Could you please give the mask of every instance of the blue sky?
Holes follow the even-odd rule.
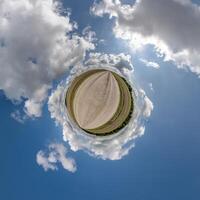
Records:
[[[138,138],[134,141],[135,147],[125,156],[118,160],[105,160],[88,155],[86,152],[81,150],[76,152],[69,150],[68,155],[76,161],[77,171],[72,173],[62,168],[60,162],[58,165],[58,170],[50,171],[52,170],[44,171],[42,167],[37,164],[36,159],[36,155],[39,150],[47,148],[50,143],[63,143],[62,127],[56,126],[48,110],[47,99],[44,105],[42,115],[33,119],[28,119],[24,123],[20,123],[11,118],[10,114],[17,109],[23,110],[24,103],[15,106],[5,95],[5,92],[1,90],[0,95],[0,128],[1,132],[0,149],[1,147],[0,156],[1,160],[0,171],[0,199],[5,200],[46,199],[50,200],[59,199],[68,199],[72,200],[87,199],[119,200],[123,199],[128,200],[166,200],[189,200],[198,200],[200,196],[200,124],[199,117],[200,109],[199,105],[200,99],[200,80],[198,77],[198,73],[183,69],[178,69],[176,63],[172,61],[164,62],[162,57],[157,57],[153,46],[147,45],[144,50],[136,52],[132,51],[127,41],[116,37],[112,30],[116,19],[114,18],[110,19],[106,16],[101,17],[89,15],[89,9],[93,5],[93,1],[85,0],[84,1],[76,0],[72,1],[66,0],[63,3],[64,8],[71,8],[71,14],[70,19],[77,22],[79,26],[77,31],[80,35],[85,26],[91,26],[91,30],[95,32],[98,39],[105,39],[104,43],[100,43],[93,52],[99,52],[116,54],[120,53],[129,54],[135,70],[134,74],[137,84],[141,86],[153,103],[154,107],[151,116],[145,121],[145,132],[143,136]],[[140,57],[160,64],[160,69],[155,69],[151,67],[147,67],[140,61]],[[64,74],[52,83],[55,89],[57,85],[67,74]],[[70,145],[65,141],[66,148],[70,150]],[[152,83],[153,90],[150,88],[149,83]],[[51,91],[48,91],[48,95],[51,95]]]

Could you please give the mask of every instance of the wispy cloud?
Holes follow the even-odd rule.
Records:
[[[150,67],[157,69],[161,68],[160,67],[160,65],[158,63],[144,59],[140,59],[140,60],[145,66]]]
[[[150,83],[148,84],[151,91],[154,91],[153,85],[154,84]]]
[[[37,153],[36,158],[37,163],[44,168],[45,171],[52,170],[57,170],[58,168],[58,163],[60,163],[64,169],[69,171],[71,172],[75,172],[76,170],[76,164],[73,158],[67,157],[67,151],[66,147],[62,144],[53,143],[48,146],[48,150],[45,151],[41,150]]]
[[[10,116],[12,117],[10,118],[12,118],[18,122],[23,124],[27,119],[29,117],[26,115],[19,112],[21,111],[18,110],[14,110],[16,111],[12,112]]]

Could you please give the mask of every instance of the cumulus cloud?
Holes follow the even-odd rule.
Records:
[[[120,0],[103,0],[98,3],[95,3],[91,9],[94,14],[102,17],[104,14],[108,14],[110,18],[115,18],[115,24],[113,28],[113,31],[116,37],[129,41],[130,47],[138,48],[150,44],[154,46],[158,55],[163,57],[165,61],[174,61],[178,67],[187,68],[198,75],[200,75],[200,42],[199,38],[200,32],[200,6],[194,3],[190,0],[138,0],[132,5],[122,4]]]
[[[132,70],[133,68],[133,66],[131,62],[131,57],[130,55],[126,55],[122,53],[120,54],[114,54],[96,53],[90,53],[89,58],[86,62],[85,60],[85,65],[88,67],[94,67],[96,66],[101,67],[103,68],[108,66],[109,67],[113,67],[119,69],[127,69]]]
[[[36,157],[36,161],[38,164],[39,165],[43,167],[45,171],[52,170],[58,170],[58,168],[57,163],[61,163],[62,167],[66,170],[67,170],[71,172],[75,172],[76,170],[76,164],[74,160],[74,159],[71,158],[66,156],[67,152],[67,151],[66,147],[62,144],[59,144],[53,143],[48,146],[48,150],[46,151],[41,150],[37,153]]]
[[[150,67],[157,69],[161,68],[160,67],[160,65],[158,63],[144,59],[140,59],[140,60],[145,66]]]
[[[79,36],[74,32],[77,26],[76,23],[70,21],[70,16],[68,12],[64,17],[62,6],[59,1],[45,0],[1,0],[0,3],[0,90],[3,90],[6,96],[13,101],[24,101],[24,110],[27,115],[31,117],[40,117],[42,112],[42,106],[46,99],[53,80],[57,79],[60,75],[64,74],[69,67],[78,63],[84,59],[86,51],[94,48],[92,41],[93,34],[89,30],[85,31],[84,36]]]
[[[49,99],[48,104],[49,110],[51,114],[51,118],[55,120],[56,124],[62,127],[63,131],[63,137],[64,141],[68,142],[72,151],[82,150],[86,152],[90,155],[103,159],[117,160],[128,154],[129,150],[134,147],[134,139],[142,135],[143,135],[145,128],[143,123],[146,118],[149,117],[151,112],[153,108],[153,105],[146,95],[144,91],[136,87],[133,74],[134,72],[133,67],[130,60],[130,56],[122,54],[115,55],[113,54],[109,54],[91,53],[87,61],[82,65],[76,66],[71,70],[71,74],[67,78],[67,80],[60,84],[57,88],[51,95]],[[135,90],[133,95],[135,99],[134,112],[133,116],[129,124],[123,129],[119,133],[109,136],[101,137],[93,136],[85,134],[82,130],[77,128],[70,120],[68,117],[67,112],[65,105],[65,96],[66,90],[73,78],[83,71],[90,69],[94,69],[95,67],[100,68],[98,67],[109,69],[115,71],[125,77],[130,83],[134,85]]]

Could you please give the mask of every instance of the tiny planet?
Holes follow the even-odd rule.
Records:
[[[115,72],[109,70],[103,69],[95,69],[84,72],[78,76],[74,78],[67,90],[66,95],[65,102],[68,114],[70,118],[76,125],[87,133],[99,136],[103,136],[113,134],[117,132],[127,125],[132,115],[134,108],[134,101],[132,93],[132,88],[125,78]]]

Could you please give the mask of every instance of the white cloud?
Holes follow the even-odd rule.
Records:
[[[44,168],[45,171],[52,170],[58,170],[57,163],[61,163],[62,167],[66,170],[70,171],[71,172],[75,172],[76,170],[76,164],[74,160],[74,159],[71,158],[66,156],[67,152],[67,151],[66,147],[62,144],[58,144],[54,143],[48,146],[48,151],[46,152],[45,150],[45,152],[41,150],[37,153],[36,158],[37,163]]]
[[[29,117],[27,115],[23,115],[22,112],[21,114],[19,110],[15,110],[15,111],[11,113],[11,117],[18,122],[23,124],[27,119]]]
[[[37,163],[43,167],[45,171],[48,171],[49,169],[54,170],[58,169],[57,168],[53,162],[53,165],[50,161],[49,163],[49,158],[47,157],[43,151],[39,151],[37,154],[36,159]]]
[[[85,61],[85,65],[89,67],[103,67],[101,68],[108,67],[112,67],[116,68],[120,70],[126,69],[131,70],[133,70],[133,66],[131,62],[131,57],[130,55],[126,55],[122,53],[115,55],[117,54],[113,54],[97,53],[90,53],[87,61]]]
[[[142,96],[144,99],[145,103],[143,107],[143,114],[146,118],[150,117],[152,111],[154,107],[152,102],[151,101],[146,95],[145,91],[141,89],[140,88],[140,92]]]
[[[3,90],[8,98],[14,101],[21,101],[25,100],[24,107],[25,113],[29,116],[37,117],[41,116],[42,110],[41,112],[42,106],[48,95],[48,91],[51,87],[52,81],[56,79],[61,75],[65,73],[69,66],[79,63],[84,59],[86,51],[94,48],[92,41],[92,33],[89,31],[82,36],[78,36],[74,31],[77,25],[73,22],[70,22],[70,15],[62,16],[62,7],[59,1],[45,0],[1,0],[0,3],[0,90]]]
[[[158,63],[144,59],[140,59],[140,60],[145,66],[150,67],[157,69],[161,68],[160,67],[160,65]]]
[[[145,94],[143,90],[138,89],[134,81],[133,71],[133,67],[130,61],[130,56],[122,54],[117,55],[111,54],[107,54],[93,53],[95,54],[90,54],[90,56],[83,66],[76,66],[72,69],[72,73],[68,76],[66,81],[59,85],[55,91],[51,95],[49,99],[48,104],[49,110],[51,114],[51,118],[55,120],[56,124],[61,126],[63,130],[63,137],[64,141],[68,142],[70,146],[73,151],[83,150],[89,154],[96,157],[103,159],[117,160],[128,154],[129,150],[134,147],[134,139],[142,135],[143,135],[145,128],[143,124],[145,118],[149,117],[151,112],[153,108],[153,104],[151,102]],[[115,71],[126,77],[129,82],[134,85],[135,91],[135,106],[134,115],[129,124],[119,133],[110,136],[102,137],[91,136],[87,135],[81,130],[72,124],[68,117],[64,101],[65,95],[66,90],[72,79],[78,74],[88,69],[93,69],[96,67],[101,67],[110,69]]]
[[[115,24],[113,30],[116,37],[121,38],[128,41],[131,47],[136,48],[134,49],[150,44],[154,45],[155,49],[160,56],[163,56],[165,61],[174,61],[178,67],[187,68],[198,75],[200,75],[200,42],[199,38],[200,32],[200,6],[194,3],[190,0],[137,0],[135,4],[131,5],[123,4],[118,0],[103,0],[98,3],[95,3],[91,9],[93,13],[99,16],[103,16],[105,14],[109,14],[110,18],[115,17]]]
[[[154,91],[153,85],[154,84],[150,83],[148,84],[151,91]]]

